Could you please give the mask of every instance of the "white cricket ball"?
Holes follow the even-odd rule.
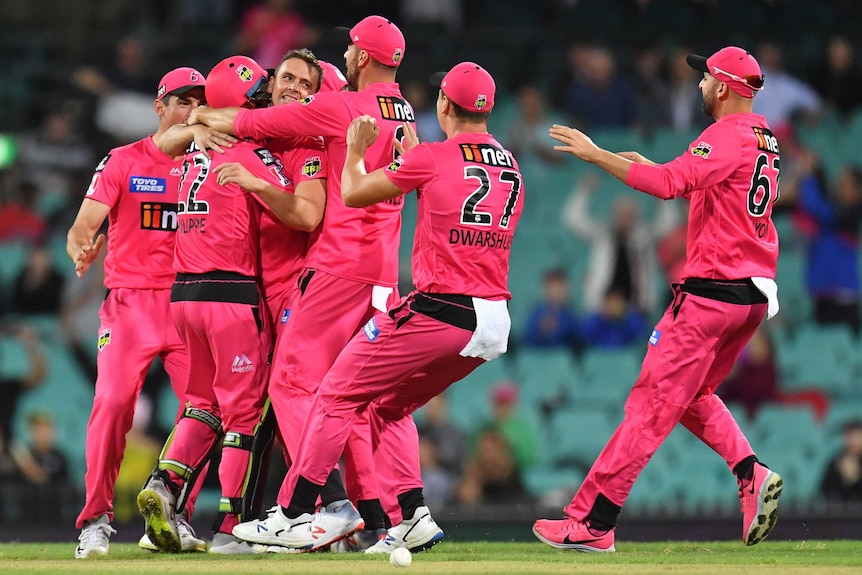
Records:
[[[412,553],[406,548],[397,548],[390,555],[390,564],[396,567],[403,567],[405,568],[410,566],[412,562]]]

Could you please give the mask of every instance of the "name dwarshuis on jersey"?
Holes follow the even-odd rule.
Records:
[[[383,119],[399,121],[415,122],[414,113],[407,101],[401,98],[393,96],[377,96],[378,102]]]
[[[500,147],[489,144],[475,144],[465,143],[459,145],[464,161],[473,162],[494,166],[515,167],[510,152]]]
[[[451,228],[449,234],[449,243],[453,245],[461,244],[460,245],[495,249],[510,250],[513,237],[511,233],[507,233],[488,231],[461,229]]]

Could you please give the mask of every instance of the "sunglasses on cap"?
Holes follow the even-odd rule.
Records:
[[[246,93],[247,100],[256,107],[267,107],[271,102],[271,95],[268,91],[268,77],[261,77]]]
[[[763,75],[758,76],[756,75],[746,75],[744,78],[723,70],[716,66],[713,66],[714,74],[721,74],[730,78],[733,80],[744,84],[753,90],[757,91],[763,88],[765,79]]]

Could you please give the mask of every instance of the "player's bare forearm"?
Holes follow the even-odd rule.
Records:
[[[154,141],[161,151],[172,156],[179,156],[184,154],[192,140],[200,150],[213,150],[219,153],[224,153],[224,148],[229,148],[237,141],[235,137],[231,135],[202,124],[192,125],[179,124],[171,127],[157,138],[154,137]]]
[[[622,182],[626,184],[629,169],[633,162],[615,153],[602,149],[598,149],[593,163],[608,173]]]
[[[226,134],[235,135],[233,124],[235,119],[239,112],[240,108],[212,108],[204,106],[192,111],[188,121],[189,125],[199,124],[203,124],[215,129]]]
[[[307,198],[294,194],[286,193],[274,186],[268,185],[257,194],[260,198],[278,218],[281,222],[290,227],[302,231],[311,232],[319,225],[323,215],[323,208]]]

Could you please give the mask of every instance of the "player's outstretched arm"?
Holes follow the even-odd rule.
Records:
[[[364,156],[367,149],[378,137],[380,129],[373,117],[365,115],[354,119],[348,129],[347,136],[347,153],[344,167],[342,173],[342,183],[341,187],[343,203],[349,207],[364,207],[402,195],[403,191],[386,177],[383,169],[379,169],[369,173],[365,171]]]
[[[239,163],[233,162],[219,165],[214,169],[219,185],[237,184],[244,192],[255,194],[285,225],[303,231],[312,232],[322,220],[326,199],[326,180],[322,178],[302,182],[297,185],[294,194],[285,193],[283,189],[255,176]]]
[[[233,124],[235,119],[239,112],[240,108],[235,107],[229,108],[213,108],[206,106],[196,108],[191,113],[188,120],[188,125],[202,124],[206,125],[218,131],[226,134],[235,135]]]
[[[629,159],[599,147],[584,133],[576,129],[565,126],[554,124],[549,130],[550,137],[564,144],[555,146],[553,150],[569,153],[582,160],[596,165],[618,179],[625,183],[629,169],[633,162]]]
[[[83,201],[75,220],[67,235],[67,244],[66,248],[67,254],[75,266],[76,275],[80,278],[84,275],[98,255],[105,243],[105,235],[101,234],[94,240],[95,235],[110,211],[110,207],[92,199],[86,198]]]
[[[203,124],[192,125],[178,124],[171,127],[158,137],[154,137],[154,141],[158,148],[166,154],[173,156],[182,156],[193,140],[199,150],[213,150],[219,153],[224,153],[224,148],[231,148],[237,140],[234,136],[219,131]]]

